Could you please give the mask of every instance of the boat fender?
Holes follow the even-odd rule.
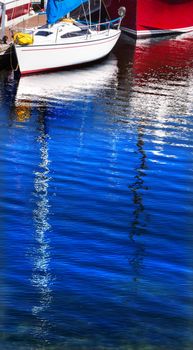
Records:
[[[22,45],[28,45],[33,44],[33,35],[28,33],[27,33],[18,32],[14,34],[13,39],[15,44]]]
[[[121,6],[118,10],[118,12],[119,16],[123,18],[125,16],[126,12],[126,8],[123,6]]]

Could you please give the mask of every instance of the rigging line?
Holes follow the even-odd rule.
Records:
[[[88,24],[88,23],[85,9],[84,4],[82,1],[82,0],[80,1],[82,2],[82,6],[85,18],[86,22],[87,26]]]
[[[90,27],[91,29],[91,11],[90,4],[90,0],[88,1],[89,7],[89,17]]]
[[[101,22],[101,10],[102,4],[102,0],[100,0],[99,9],[99,26]]]
[[[102,2],[108,17],[108,19],[112,19],[111,18],[108,11],[107,7],[104,2],[103,0],[102,1]]]

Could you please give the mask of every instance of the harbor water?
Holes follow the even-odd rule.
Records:
[[[192,294],[193,274],[193,70],[193,36],[189,35],[135,43],[123,36],[111,54],[100,62],[83,67],[54,73],[14,78],[13,72],[0,71],[0,350],[190,350],[193,346],[193,303]]]

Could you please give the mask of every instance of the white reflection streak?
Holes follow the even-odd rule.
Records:
[[[35,238],[36,242],[35,247],[35,251],[33,255],[33,260],[34,266],[31,283],[37,289],[39,298],[39,305],[33,306],[32,313],[40,322],[40,326],[37,327],[35,335],[45,341],[47,341],[48,326],[49,326],[47,319],[43,314],[49,307],[52,299],[50,286],[51,282],[51,276],[49,268],[50,257],[48,240],[46,238],[46,232],[51,228],[48,222],[49,208],[48,192],[49,180],[49,165],[47,141],[48,135],[46,135],[45,130],[44,122],[40,119],[40,135],[37,140],[40,145],[40,152],[41,162],[39,165],[39,171],[35,172],[34,189],[36,199],[36,208],[34,211],[33,215],[35,227]]]

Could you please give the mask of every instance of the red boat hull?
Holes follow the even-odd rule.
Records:
[[[105,5],[110,16],[110,17],[114,18],[117,16],[118,8],[122,6],[126,7],[126,14],[122,22],[122,29],[132,35],[138,37],[148,37],[154,35],[162,35],[167,34],[188,32],[193,30],[193,0],[118,0],[105,0]]]
[[[28,4],[18,6],[14,8],[8,9],[6,12],[8,22],[9,21],[12,19],[14,19],[20,17],[29,13],[31,5],[30,3],[26,3]]]

